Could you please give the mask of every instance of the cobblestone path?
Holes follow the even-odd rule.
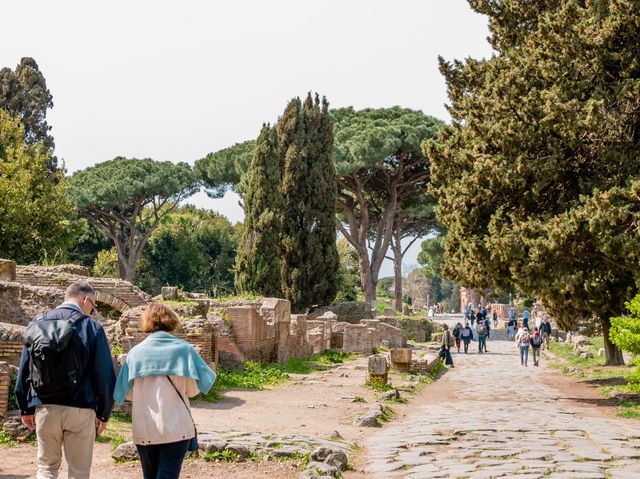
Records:
[[[364,470],[366,478],[458,478],[571,479],[640,478],[640,423],[634,420],[602,418],[592,407],[582,407],[565,399],[559,391],[536,380],[536,375],[544,374],[544,367],[534,367],[530,357],[529,368],[520,367],[517,352],[512,342],[491,340],[488,344],[489,354],[477,355],[477,343],[471,343],[472,355],[454,354],[455,369],[449,369],[432,387],[442,392],[440,400],[417,406],[414,412],[402,420],[372,434],[365,444],[367,449]]]

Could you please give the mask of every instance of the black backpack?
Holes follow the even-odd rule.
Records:
[[[23,332],[23,340],[29,356],[29,381],[34,395],[40,399],[67,397],[73,396],[80,383],[80,373],[77,360],[75,344],[73,339],[76,325],[86,317],[83,313],[75,312],[69,319],[46,319],[44,314],[37,315]]]

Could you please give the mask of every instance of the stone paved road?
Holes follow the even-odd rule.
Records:
[[[536,380],[536,374],[544,374],[544,367],[521,368],[516,350],[512,342],[492,340],[488,343],[489,354],[477,355],[477,343],[471,343],[474,354],[454,354],[455,368],[447,371],[432,387],[442,392],[441,400],[415,406],[415,411],[401,421],[374,432],[367,441],[364,474],[365,478],[458,478],[571,479],[640,478],[640,421],[603,418],[596,410],[565,400],[559,391]]]

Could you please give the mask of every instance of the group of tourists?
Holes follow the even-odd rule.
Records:
[[[523,320],[516,334],[515,329],[518,324],[514,309],[509,312],[508,330],[509,340],[513,340],[520,353],[521,366],[527,367],[528,363],[529,350],[531,347],[534,365],[539,366],[541,348],[549,348],[550,339],[552,331],[551,325],[548,319],[540,320],[538,324],[534,327],[533,332],[529,331],[528,323],[530,316],[523,316]],[[451,355],[451,348],[454,344],[459,354],[462,343],[464,353],[468,354],[470,342],[474,340],[473,322],[465,321],[464,328],[459,321],[451,331],[446,323],[442,324],[443,332],[439,356],[444,360],[445,364],[455,368]],[[491,322],[488,315],[481,310],[475,311],[471,309],[464,314],[466,319],[468,312],[475,320],[476,324],[475,333],[478,343],[478,353],[487,353],[487,340],[490,336],[491,330]],[[498,320],[494,320],[495,327]]]
[[[528,367],[528,361],[529,349],[531,348],[533,355],[534,366],[539,366],[540,356],[540,352],[545,346],[548,350],[552,331],[551,323],[546,318],[540,322],[540,326],[534,326],[532,334],[523,319],[523,321],[520,328],[513,338],[516,346],[520,352],[520,356],[521,366]],[[509,338],[511,339],[511,328],[514,328],[509,321]]]
[[[180,326],[180,319],[174,311],[164,304],[152,303],[144,311],[140,320],[140,330],[149,334],[145,340],[131,349],[124,362],[117,378],[105,332],[99,322],[90,317],[95,311],[96,301],[93,287],[82,280],[67,287],[64,303],[52,311],[36,316],[23,333],[25,345],[23,349],[16,384],[16,395],[23,423],[28,429],[36,431],[38,449],[36,479],[56,478],[61,465],[63,447],[69,471],[67,477],[76,479],[89,478],[95,437],[103,432],[107,425],[115,399],[121,403],[126,399],[132,401],[132,434],[140,459],[144,479],[178,478],[186,452],[198,450],[196,427],[191,416],[188,398],[210,390],[216,376],[190,344],[170,334]]]
[[[469,322],[465,322],[465,327],[459,321],[451,332],[446,322],[442,324],[443,331],[441,347],[439,355],[442,357],[447,365],[454,367],[452,358],[450,353],[450,349],[454,343],[458,353],[460,353],[461,343],[465,354],[468,354],[469,349],[469,345],[474,339],[474,332]],[[490,336],[491,326],[491,321],[488,319],[482,319],[476,323],[476,335],[478,342],[478,353],[482,354],[487,352],[487,340]]]
[[[491,306],[487,305],[483,307],[479,306],[475,309],[473,304],[469,304],[466,310],[464,311],[465,321],[470,323],[471,327],[473,327],[475,322],[479,324],[488,320],[490,321],[493,320],[493,328],[497,327],[498,319],[498,314],[496,310],[492,311]]]

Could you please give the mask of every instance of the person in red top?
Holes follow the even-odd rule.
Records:
[[[535,366],[539,366],[540,354],[540,350],[543,343],[543,338],[539,331],[538,327],[535,327],[532,335],[530,335],[530,339],[529,341],[532,347],[533,356],[534,364]]]

